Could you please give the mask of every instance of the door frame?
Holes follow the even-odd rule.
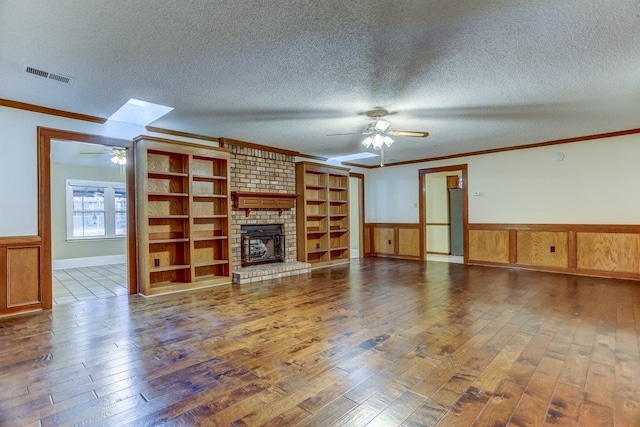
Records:
[[[135,157],[133,141],[63,130],[41,127],[37,127],[38,192],[38,233],[42,240],[42,249],[43,253],[40,269],[42,296],[42,308],[47,309],[52,308],[52,281],[51,202],[51,139],[97,144],[112,147],[125,148],[127,157],[126,172],[127,200],[127,245],[128,271],[127,278],[129,294],[134,294],[138,292],[137,267],[137,233],[135,215]]]
[[[431,168],[419,169],[418,173],[419,181],[419,236],[421,252],[420,257],[421,260],[426,260],[426,232],[425,228],[426,218],[426,175],[434,173],[460,171],[462,174],[463,192],[463,261],[466,265],[468,258],[468,168],[468,164],[455,165]]]
[[[365,216],[364,195],[364,185],[365,175],[361,173],[350,172],[349,175],[350,178],[354,178],[358,180],[358,201],[359,207],[358,211],[359,235],[359,258],[363,258],[365,254],[364,253],[364,220]],[[350,211],[350,215],[352,214]]]

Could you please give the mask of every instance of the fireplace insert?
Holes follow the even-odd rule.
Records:
[[[258,224],[254,225],[241,225],[241,265],[244,267],[259,264],[285,261],[284,252],[285,238],[283,230],[283,224]]]

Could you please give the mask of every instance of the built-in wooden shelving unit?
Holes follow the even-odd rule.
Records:
[[[348,195],[349,169],[329,166],[307,162],[297,162],[296,167],[296,182],[299,199],[297,206],[297,248],[298,260],[311,263],[313,267],[317,267],[336,263],[349,262],[349,210]]]
[[[231,282],[231,252],[230,231],[229,150],[144,136],[136,139],[137,183],[139,189],[137,204],[139,239],[138,263],[140,290],[143,295],[152,295],[216,285]]]

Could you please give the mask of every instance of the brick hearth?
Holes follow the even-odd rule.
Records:
[[[311,266],[309,263],[294,261],[293,262],[277,263],[273,263],[240,268],[233,271],[233,283],[242,284],[258,282],[264,280],[272,279],[300,274],[305,274],[310,272]]]

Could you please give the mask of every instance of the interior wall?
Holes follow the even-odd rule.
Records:
[[[116,255],[125,255],[127,251],[127,244],[126,237],[111,239],[66,241],[67,226],[66,219],[66,179],[73,179],[125,183],[126,176],[117,168],[72,165],[68,164],[51,163],[51,217],[52,239],[52,259],[57,260]]]
[[[37,127],[45,127],[125,139],[130,139],[145,132],[144,127],[115,122],[108,122],[101,124],[65,118],[0,106],[0,151],[12,154],[0,157],[0,211],[2,215],[0,219],[0,237],[19,236],[33,236],[38,234],[37,203],[38,199],[37,174]]]
[[[469,197],[468,210],[470,223],[572,224],[640,224],[640,192],[635,190],[635,186],[640,180],[640,169],[636,166],[640,155],[640,135],[627,135],[603,139],[542,147],[375,169],[368,172],[366,186],[367,222],[394,222],[417,223],[419,219],[417,204],[418,198],[418,169],[467,163]],[[561,162],[554,161],[554,153],[563,152],[564,158]]]

